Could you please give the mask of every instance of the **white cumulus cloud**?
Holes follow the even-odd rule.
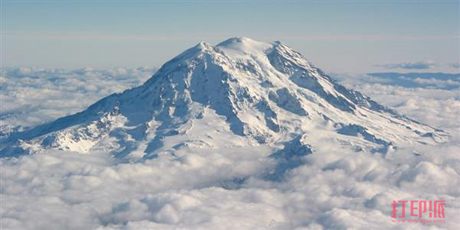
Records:
[[[265,176],[276,163],[276,159],[265,157],[271,152],[266,148],[210,149],[206,151],[184,153],[176,157],[164,155],[154,159],[133,163],[118,163],[108,154],[83,154],[53,150],[48,150],[34,155],[0,159],[2,185],[0,189],[1,202],[1,221],[3,229],[234,229],[404,229],[409,227],[408,223],[391,223],[392,200],[446,200],[446,224],[419,224],[410,226],[415,229],[455,229],[459,227],[460,171],[460,143],[458,118],[460,114],[460,94],[457,89],[404,87],[399,85],[385,84],[369,76],[339,77],[345,85],[358,90],[412,118],[446,130],[453,136],[450,142],[432,147],[401,148],[385,155],[356,152],[351,149],[338,149],[328,146],[302,158],[304,163],[286,174],[286,180],[276,181],[270,180]],[[48,121],[60,116],[80,110],[103,96],[139,84],[151,75],[152,69],[125,69],[103,70],[82,69],[74,71],[61,70],[14,69],[2,71],[2,77],[2,121],[9,125],[28,126]]]

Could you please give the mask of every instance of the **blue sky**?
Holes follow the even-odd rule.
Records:
[[[460,62],[459,18],[460,10],[458,1],[317,1],[156,1],[40,1],[2,0],[2,44],[3,66],[8,67],[28,66],[51,68],[71,68],[90,67],[97,68],[159,66],[185,49],[203,41],[215,44],[230,37],[243,36],[263,41],[281,40],[300,52],[316,65],[327,72],[356,73],[387,71],[429,72],[433,71],[460,72],[454,66]]]

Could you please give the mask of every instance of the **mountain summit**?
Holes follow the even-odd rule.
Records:
[[[447,133],[409,119],[357,92],[343,87],[310,63],[300,54],[281,42],[268,43],[255,41],[248,38],[240,37],[226,40],[215,46],[205,43],[200,43],[180,54],[165,64],[147,81],[142,85],[102,99],[81,112],[19,133],[15,133],[2,142],[1,156],[15,156],[20,154],[38,152],[44,149],[59,149],[84,153],[111,152],[116,158],[133,160],[155,158],[162,154],[176,154],[182,151],[198,151],[202,149],[211,149],[265,146],[272,148],[272,156],[287,158],[308,154],[323,146],[334,146],[375,153],[387,153],[396,147],[418,144],[434,144],[446,141]]]

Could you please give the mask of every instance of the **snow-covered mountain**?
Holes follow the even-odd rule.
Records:
[[[163,65],[151,78],[142,85],[102,99],[81,112],[19,133],[14,133],[2,141],[1,156],[14,156],[26,153],[32,153],[51,148],[87,153],[110,152],[117,158],[125,160],[150,159],[162,154],[178,155],[188,151],[197,151],[201,149],[242,148],[259,146],[272,148],[271,156],[290,159],[313,152],[319,147],[334,146],[375,153],[387,153],[398,147],[420,144],[429,145],[447,141],[448,135],[442,131],[417,122],[379,104],[358,92],[346,89],[310,63],[300,54],[281,42],[266,43],[244,38],[231,38],[215,46],[205,43],[201,43],[187,50]]]

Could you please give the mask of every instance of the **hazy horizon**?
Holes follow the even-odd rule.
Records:
[[[453,1],[357,1],[252,1],[248,2],[234,1],[96,1],[2,1],[2,50],[4,67],[76,68],[89,67],[100,69],[119,67],[130,68],[144,66],[158,67],[184,50],[204,41],[214,45],[231,37],[249,37],[256,40],[269,42],[277,40],[282,41],[301,53],[313,63],[326,72],[353,73],[392,71],[401,72],[459,72],[459,1]]]

